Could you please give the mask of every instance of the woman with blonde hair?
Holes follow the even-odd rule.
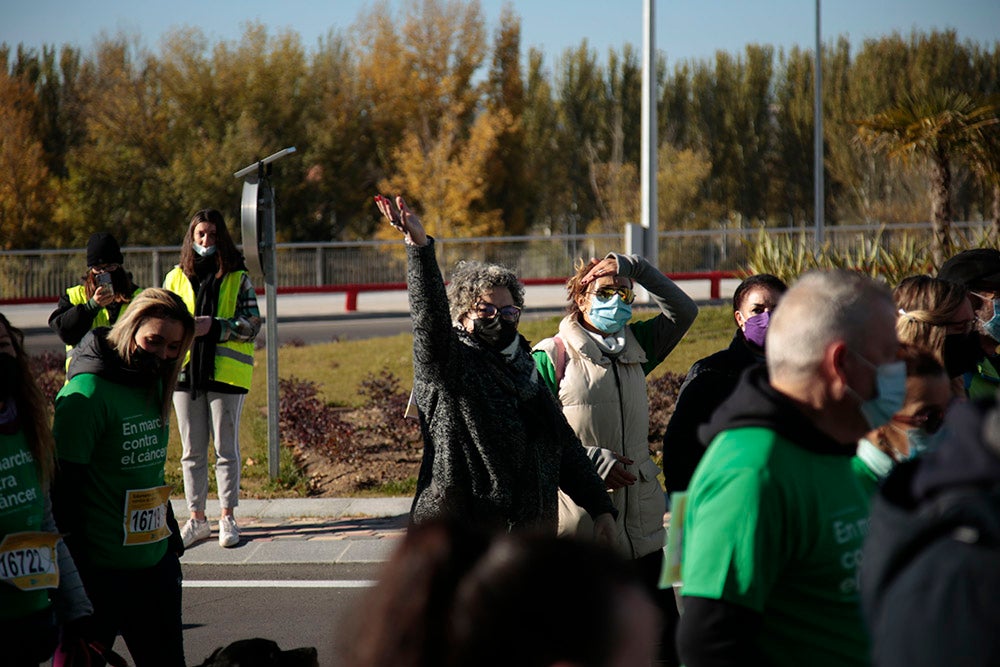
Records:
[[[900,342],[926,350],[943,366],[953,385],[955,396],[965,396],[965,385],[962,377],[967,373],[974,372],[982,355],[975,326],[976,318],[966,288],[958,284],[925,275],[907,277],[900,282],[893,292],[894,301],[898,309],[897,334]]]
[[[92,638],[109,647],[120,633],[137,665],[184,665],[181,619],[181,572],[178,558],[183,549],[169,503],[170,487],[165,484],[170,398],[178,373],[177,361],[189,350],[194,334],[195,322],[180,297],[164,289],[151,288],[140,293],[113,328],[97,328],[80,341],[68,372],[68,381],[56,397],[54,426],[58,467],[53,492],[54,511],[94,607]]]

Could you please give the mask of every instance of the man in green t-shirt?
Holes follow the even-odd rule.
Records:
[[[692,478],[684,521],[682,574],[684,611],[678,633],[678,649],[686,667],[741,664],[835,666],[868,664],[870,650],[860,615],[858,581],[861,548],[868,526],[869,499],[850,466],[859,437],[885,422],[901,407],[905,389],[905,366],[896,359],[895,311],[889,290],[858,274],[838,271],[806,273],[786,294],[767,331],[767,368],[748,372],[699,435],[711,444]]]

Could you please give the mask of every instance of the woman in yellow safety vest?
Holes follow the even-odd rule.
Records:
[[[89,238],[87,246],[87,272],[81,279],[81,284],[69,287],[60,298],[56,308],[49,318],[49,325],[66,345],[67,369],[74,348],[92,328],[113,325],[130,302],[142,290],[132,280],[132,276],[123,268],[123,257],[117,240],[109,232],[96,232]]]
[[[245,397],[251,385],[253,365],[253,341],[260,328],[260,316],[255,293],[242,257],[228,231],[222,214],[214,209],[202,209],[193,216],[183,242],[180,263],[166,276],[163,286],[181,296],[196,320],[196,338],[191,353],[185,361],[173,399],[183,448],[182,465],[186,499],[191,517],[181,530],[185,547],[211,536],[211,530],[205,514],[208,479],[207,463],[209,435],[214,442],[216,458],[215,470],[221,514],[218,539],[222,547],[233,547],[239,543],[239,533],[234,514],[239,498],[241,463],[239,444],[239,422]]]

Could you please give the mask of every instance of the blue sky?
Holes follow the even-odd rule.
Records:
[[[260,21],[273,31],[289,28],[299,33],[307,49],[330,29],[348,31],[362,10],[374,4],[363,0],[174,0],[168,2],[137,0],[1,0],[0,5],[0,42],[37,48],[42,45],[70,43],[87,51],[99,34],[124,32],[140,35],[143,44],[157,52],[162,33],[180,26],[199,26],[211,42],[239,39],[244,22]],[[752,42],[788,47],[795,44],[811,49],[815,32],[815,0],[656,0],[657,49],[665,51],[670,62],[685,58],[711,58],[717,49],[736,53]],[[954,28],[961,39],[969,39],[991,47],[1000,37],[1000,0],[825,0],[822,9],[822,33],[825,40],[846,34],[856,46],[864,39],[894,32]],[[629,42],[642,47],[642,0],[515,0],[511,3],[522,20],[522,44],[543,48],[550,63],[567,48],[578,46],[584,37],[600,54]],[[491,34],[506,0],[480,0]],[[398,7],[400,0],[391,0],[391,6]]]

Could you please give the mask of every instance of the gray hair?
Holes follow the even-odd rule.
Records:
[[[805,274],[790,288],[775,311],[767,333],[767,365],[771,377],[801,379],[813,377],[829,344],[842,339],[848,347],[856,351],[863,348],[880,314],[895,312],[891,294],[886,286],[858,273],[841,270],[828,271],[813,271]]]
[[[516,306],[524,308],[524,288],[513,271],[500,265],[474,261],[460,261],[451,274],[447,289],[450,312],[453,322],[459,322],[464,315],[473,310],[485,293],[493,289],[502,287],[508,289]]]

